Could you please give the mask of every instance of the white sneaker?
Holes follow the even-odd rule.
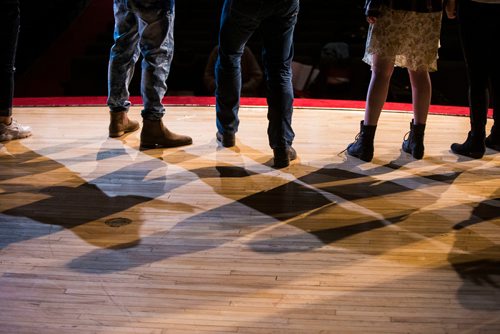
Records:
[[[16,121],[17,120],[12,120],[11,124],[7,125],[0,123],[0,141],[7,141],[24,138],[28,137],[32,135],[31,131],[31,127],[27,126],[23,126]]]

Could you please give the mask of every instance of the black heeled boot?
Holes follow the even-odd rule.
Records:
[[[460,155],[467,156],[471,158],[478,159],[482,158],[485,152],[485,133],[484,128],[480,129],[475,129],[473,128],[468,134],[467,138],[465,142],[461,144],[457,143],[453,143],[451,146],[451,150],[455,153]]]
[[[493,126],[490,134],[485,140],[485,146],[491,149],[498,151],[500,151],[500,126],[494,125]]]
[[[356,157],[364,161],[369,162],[373,159],[374,149],[374,138],[376,130],[377,125],[364,125],[364,121],[360,121],[360,131],[356,137],[354,142],[348,145],[347,149],[347,153],[352,156]]]
[[[402,148],[405,152],[410,154],[416,159],[422,159],[424,154],[424,136],[426,124],[415,124],[413,119],[410,124],[410,132],[406,134],[409,136],[403,140]]]

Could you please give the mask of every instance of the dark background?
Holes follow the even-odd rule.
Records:
[[[112,0],[21,0],[21,31],[17,59],[16,96],[107,96],[107,65],[113,32]],[[362,11],[364,0],[302,0],[298,23],[295,35],[295,61],[320,69],[320,76],[309,88],[296,94],[303,97],[364,100],[370,76],[369,67],[361,61],[368,26]],[[175,53],[168,82],[170,95],[208,95],[202,84],[203,72],[210,52],[217,43],[217,36],[222,0],[180,0],[176,2]],[[433,82],[433,104],[454,105],[467,105],[465,69],[459,42],[456,22],[444,18],[438,72],[431,74]],[[410,87],[406,71],[397,68],[391,82],[389,101],[407,102],[411,101]],[[320,52],[324,45],[333,42],[348,43],[350,57],[337,63],[325,65]],[[327,71],[333,67],[340,67],[349,74],[349,83],[338,85],[328,84],[325,79]],[[249,41],[249,46],[260,61],[259,33]],[[131,95],[139,95],[139,71],[137,71],[131,86]]]

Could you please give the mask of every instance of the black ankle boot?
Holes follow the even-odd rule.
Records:
[[[356,157],[364,161],[368,162],[373,159],[374,149],[374,138],[376,130],[377,125],[364,125],[364,121],[360,121],[360,131],[356,137],[355,142],[348,145],[347,149],[347,153],[352,156]]]
[[[410,124],[410,132],[406,134],[408,135],[407,139],[403,140],[402,148],[405,152],[410,154],[416,159],[422,159],[424,154],[424,136],[426,124],[414,124],[414,119]]]
[[[294,160],[297,158],[297,154],[294,148],[290,146],[291,147],[285,148],[279,148],[273,149],[274,157],[274,159],[273,168],[277,168],[277,169],[281,168],[288,167],[290,163],[290,161]]]
[[[490,134],[485,140],[485,146],[491,149],[498,151],[500,151],[500,126],[494,125],[493,126]]]
[[[468,134],[466,141],[462,144],[456,143],[451,144],[451,149],[454,153],[470,157],[476,159],[482,158],[485,152],[485,134],[484,130],[482,131],[477,131],[471,130]]]

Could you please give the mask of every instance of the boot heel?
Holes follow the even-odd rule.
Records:
[[[474,159],[481,159],[484,155],[483,153],[477,152],[471,152],[469,156]]]
[[[364,125],[364,121],[360,121],[360,131],[356,137],[354,142],[348,145],[345,151],[347,151],[348,154],[366,162],[370,162],[373,158],[374,152],[374,138],[376,130],[377,125]]]
[[[418,160],[422,159],[424,155],[424,148],[422,147],[417,147],[413,149],[411,153],[414,158]]]
[[[359,154],[358,158],[363,161],[368,162],[372,161],[373,157],[373,153],[369,152],[363,152]]]
[[[410,124],[410,130],[407,134],[403,140],[402,148],[404,152],[411,154],[415,159],[419,160],[423,158],[424,154],[424,142],[425,124],[415,124],[413,119]]]
[[[121,131],[117,132],[111,132],[109,133],[109,137],[114,138],[123,136],[125,133],[125,131]]]

